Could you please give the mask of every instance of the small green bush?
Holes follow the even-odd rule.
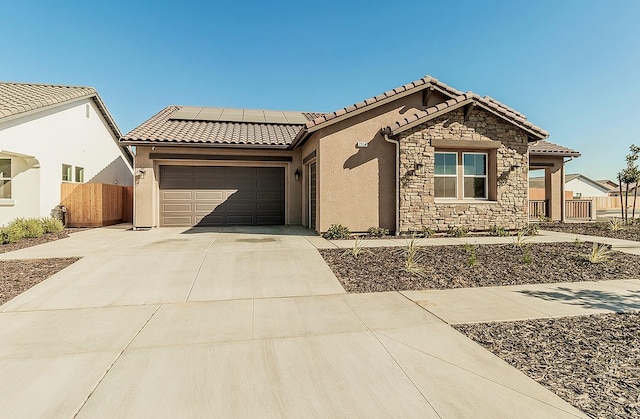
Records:
[[[45,233],[57,233],[63,230],[64,226],[62,222],[56,218],[50,217],[45,217],[40,220]]]
[[[27,238],[38,238],[44,234],[44,229],[42,224],[40,220],[35,218],[31,218],[27,219],[23,218],[17,218],[10,222],[7,226],[15,228],[22,230],[22,237]]]
[[[495,225],[492,225],[489,230],[489,234],[490,236],[494,236],[505,237],[509,235],[508,231],[503,227]]]
[[[452,237],[466,237],[468,232],[468,229],[462,226],[455,226],[449,225],[447,234]]]
[[[323,235],[324,238],[331,240],[347,239],[351,236],[350,230],[346,227],[339,224],[332,224],[330,227]]]
[[[22,229],[15,226],[9,226],[5,227],[0,227],[0,244],[5,244],[14,243],[18,241],[23,238],[23,234]]]
[[[367,230],[368,236],[373,237],[381,237],[388,236],[389,234],[389,230],[385,228],[377,227],[371,227]]]
[[[436,231],[432,228],[427,226],[423,226],[421,230],[423,237],[428,238],[435,236]]]

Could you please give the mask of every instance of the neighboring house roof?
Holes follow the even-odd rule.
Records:
[[[438,116],[442,115],[460,107],[468,105],[478,106],[502,118],[528,132],[537,138],[547,138],[548,132],[527,121],[523,115],[500,103],[489,97],[481,97],[472,92],[466,92],[448,100],[423,110],[417,110],[407,115],[402,119],[382,129],[383,133],[394,136],[406,130],[421,124]]]
[[[581,153],[575,150],[565,147],[546,141],[539,141],[529,144],[529,155],[536,155],[540,156],[549,155],[567,157],[580,157]]]
[[[566,184],[574,180],[578,180],[582,182],[590,185],[595,188],[600,190],[605,193],[610,190],[604,186],[597,181],[591,179],[584,175],[580,174],[565,174],[565,184]],[[529,177],[529,188],[545,188],[545,177],[544,176],[540,177]]]
[[[199,108],[175,106],[169,106],[124,136],[121,141],[130,144],[149,143],[178,144],[266,146],[285,148],[289,146],[306,122],[316,117],[319,113],[218,108]]]
[[[615,182],[608,179],[604,179],[602,180],[598,180],[596,181],[605,187],[607,187],[610,191],[613,190],[618,190],[619,186],[619,184]]]
[[[92,99],[118,140],[122,135],[114,120],[108,111],[105,105],[95,89],[90,87],[11,82],[0,82],[0,123],[6,121],[48,108],[57,106],[66,103],[84,99]],[[133,163],[133,156],[128,148],[119,144],[119,146],[129,161]]]

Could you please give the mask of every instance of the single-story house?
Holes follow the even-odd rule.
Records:
[[[580,174],[565,174],[565,190],[571,192],[573,198],[578,198],[607,197],[609,194],[609,188],[603,185],[599,182],[591,179],[584,175]],[[530,188],[535,189],[545,189],[545,177],[530,177]]]
[[[0,82],[0,226],[17,217],[38,217],[51,215],[51,211],[60,203],[61,182],[88,182],[133,185],[133,156],[127,146],[118,142],[121,133],[95,89],[88,87],[80,87],[40,84]]]
[[[528,194],[529,144],[548,138],[547,132],[528,121],[524,115],[489,97],[457,90],[431,77],[426,77],[330,113],[303,112],[174,106],[167,107],[121,138],[121,144],[136,146],[134,226],[138,227],[246,224],[301,224],[319,232],[327,231],[332,224],[341,224],[358,233],[372,227],[382,227],[394,232],[416,231],[424,227],[445,231],[449,226],[461,226],[481,231],[495,225],[518,229],[528,222]],[[556,166],[563,168],[564,154],[537,155],[555,177]]]

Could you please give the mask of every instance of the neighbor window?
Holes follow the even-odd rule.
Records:
[[[75,182],[79,182],[80,183],[84,182],[84,168],[76,166],[75,169]]]
[[[484,153],[462,152],[436,152],[434,164],[434,188],[435,198],[464,199],[488,199],[488,155]]]
[[[463,180],[464,198],[487,199],[487,154],[481,153],[463,153],[463,163],[464,169]]]
[[[0,161],[0,199],[11,199],[11,159],[3,158]]]
[[[457,198],[457,153],[444,152],[440,152],[435,154],[435,177],[434,181],[435,185],[435,198]]]
[[[73,180],[72,177],[72,167],[71,165],[63,164],[62,167],[62,181],[65,181],[70,182]]]

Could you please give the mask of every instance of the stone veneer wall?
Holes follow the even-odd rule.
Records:
[[[472,231],[486,230],[495,225],[511,229],[523,228],[528,222],[528,168],[527,133],[502,119],[482,109],[475,108],[465,122],[462,107],[400,134],[400,232],[419,231],[424,225],[439,231],[446,231],[449,226],[463,226]],[[497,191],[495,200],[474,202],[467,200],[456,202],[437,202],[434,198],[434,149],[431,145],[431,139],[486,141],[490,140],[501,141],[501,146],[496,150],[496,160],[489,159],[488,166],[497,165]],[[419,163],[423,166],[416,170]],[[489,191],[493,186],[489,182]],[[471,149],[463,151],[479,151]]]

